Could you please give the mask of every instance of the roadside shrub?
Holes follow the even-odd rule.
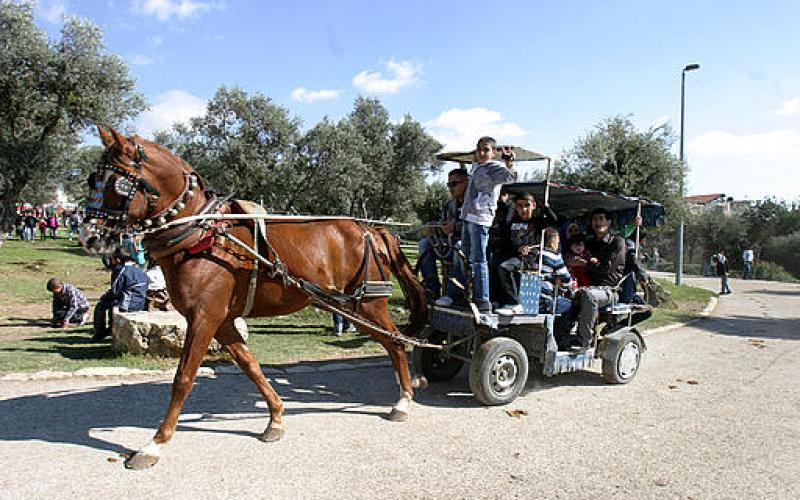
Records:
[[[800,230],[783,236],[776,236],[768,239],[763,246],[762,258],[764,258],[779,265],[795,277],[800,277],[800,247]]]
[[[774,281],[790,282],[795,283],[800,281],[780,265],[769,261],[760,261],[755,264],[754,269],[755,279]]]

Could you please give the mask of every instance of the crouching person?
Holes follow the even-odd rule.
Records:
[[[110,334],[108,316],[113,307],[118,307],[120,311],[125,312],[141,311],[145,309],[149,280],[145,273],[134,264],[128,251],[122,248],[117,248],[114,252],[111,263],[113,267],[111,288],[102,295],[94,311],[94,340],[101,340]]]
[[[51,278],[47,283],[47,290],[52,293],[52,318],[51,323],[53,328],[68,328],[70,324],[81,325],[85,324],[88,315],[89,307],[89,303],[86,297],[80,289],[68,283],[63,283],[59,278]]]
[[[541,275],[542,279],[540,295],[540,312],[547,313],[565,314],[570,311],[572,303],[568,298],[560,295],[561,293],[569,291],[572,278],[559,252],[559,246],[560,240],[558,231],[552,228],[546,228],[544,242],[545,246],[541,256]],[[524,308],[519,302],[519,288],[516,275],[522,268],[534,270],[539,268],[539,250],[531,245],[519,247],[520,257],[506,260],[499,267],[499,274],[507,304],[503,307],[496,310],[496,314],[507,315],[521,314]],[[560,286],[559,294],[555,293],[555,286]],[[556,301],[554,309],[553,304],[554,296]]]

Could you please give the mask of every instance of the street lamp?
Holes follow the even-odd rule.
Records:
[[[679,149],[678,158],[682,165],[684,161],[684,118],[685,100],[684,96],[685,82],[685,73],[699,69],[699,64],[689,64],[684,67],[681,73],[680,129],[679,142]],[[676,247],[675,284],[679,286],[682,284],[683,264],[683,249],[684,229],[683,214],[681,214],[681,220],[678,229],[676,240]],[[680,181],[680,194],[682,201],[684,194],[684,178],[682,174]]]

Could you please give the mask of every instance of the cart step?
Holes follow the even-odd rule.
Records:
[[[556,353],[553,361],[552,368],[545,373],[548,376],[579,371],[590,368],[594,360],[595,348],[591,348],[581,353],[574,353],[566,351],[560,351]]]

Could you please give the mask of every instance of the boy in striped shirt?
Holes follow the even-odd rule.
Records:
[[[545,247],[541,255],[542,266],[541,271],[542,279],[540,297],[540,312],[552,312],[555,283],[560,279],[560,294],[568,291],[572,278],[559,251],[559,244],[560,240],[558,231],[548,227],[545,231],[544,243]],[[499,276],[507,302],[503,307],[496,310],[496,314],[505,315],[521,314],[524,310],[519,301],[519,287],[515,274],[523,268],[531,270],[538,269],[540,256],[539,251],[533,244],[518,247],[519,256],[505,261],[499,266]],[[559,294],[556,304],[555,313],[560,314],[570,311],[572,302],[567,298]]]

